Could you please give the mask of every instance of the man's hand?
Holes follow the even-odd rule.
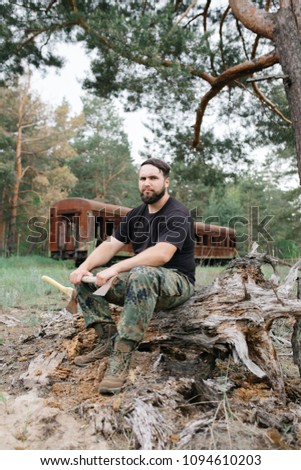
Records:
[[[103,286],[107,281],[113,277],[117,276],[119,273],[115,266],[112,266],[108,268],[101,271],[96,274],[96,285],[101,286]]]
[[[81,267],[78,268],[70,274],[69,278],[71,283],[75,284],[80,284],[83,277],[84,276],[93,276],[93,274],[86,269]]]

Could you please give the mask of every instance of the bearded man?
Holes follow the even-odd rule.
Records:
[[[170,166],[158,158],[150,158],[141,164],[139,172],[139,190],[143,203],[129,212],[121,221],[119,226],[112,236],[100,244],[76,270],[71,273],[70,281],[76,285],[79,301],[87,328],[94,328],[99,338],[99,343],[94,350],[83,356],[78,356],[74,361],[76,365],[83,366],[109,355],[108,366],[99,387],[99,394],[117,394],[126,382],[132,354],[142,340],[152,317],[155,311],[172,309],[188,300],[194,292],[195,272],[194,247],[194,224],[187,207],[168,194]],[[128,243],[132,244],[135,255],[101,270],[98,268],[105,265]],[[117,326],[110,313],[109,303],[124,305]],[[85,284],[81,282],[83,276],[90,275],[97,267],[96,284]],[[105,296],[94,296],[93,291],[109,282],[111,286]]]

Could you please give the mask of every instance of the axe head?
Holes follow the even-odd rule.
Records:
[[[101,296],[105,296],[111,287],[115,280],[117,276],[114,276],[111,278],[103,285],[95,291],[94,290],[93,295]]]
[[[78,310],[77,307],[78,304],[77,299],[77,293],[75,289],[73,289],[72,292],[71,297],[66,307],[66,310],[73,314],[76,314]]]

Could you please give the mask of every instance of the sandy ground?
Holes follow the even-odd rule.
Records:
[[[73,316],[63,308],[50,313],[16,307],[0,310],[0,362],[1,374],[0,397],[0,449],[60,450],[129,449],[138,448],[177,449],[301,449],[301,395],[300,378],[297,368],[293,365],[290,347],[285,347],[281,353],[285,377],[288,400],[285,405],[279,404],[266,384],[254,381],[238,365],[227,371],[228,363],[220,365],[227,375],[227,396],[222,392],[218,403],[209,403],[194,397],[194,385],[192,380],[176,379],[171,376],[164,377],[160,368],[154,369],[159,360],[155,353],[136,351],[127,390],[119,395],[106,397],[100,396],[97,389],[106,366],[106,359],[86,368],[77,368],[72,361],[76,355],[92,348],[96,339],[94,333],[85,331],[80,315]],[[213,387],[217,390],[219,377],[215,377]]]
[[[65,310],[58,311],[50,316],[15,308],[0,312],[0,336],[1,340],[0,353],[1,376],[0,399],[0,449],[108,449],[107,441],[96,432],[94,419],[80,409],[83,402],[92,409],[101,401],[97,393],[97,367],[95,377],[83,369],[72,367],[72,355],[85,346],[85,340],[93,344],[94,337],[90,334],[77,335],[76,331],[80,328],[72,316]],[[72,339],[76,333],[74,345]],[[39,321],[35,321],[38,315]],[[42,326],[36,324],[41,322]]]

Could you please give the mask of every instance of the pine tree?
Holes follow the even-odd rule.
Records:
[[[83,111],[85,120],[74,141],[74,147],[78,156],[70,161],[70,167],[73,173],[78,179],[77,183],[72,191],[71,195],[91,199],[96,199],[106,202],[130,207],[137,203],[138,193],[136,189],[137,183],[137,173],[130,155],[130,149],[127,137],[123,128],[123,123],[116,110],[110,101],[91,96],[84,99]]]
[[[253,145],[259,137],[256,116],[251,113],[252,103],[263,106],[270,117],[275,113],[287,127],[294,127],[298,161],[301,153],[300,147],[301,133],[299,127],[301,120],[299,115],[301,86],[299,74],[300,48],[299,42],[300,18],[298,1],[286,2],[223,0],[216,5],[212,2],[193,2],[186,0],[143,1],[137,0],[122,2],[114,0],[68,0],[60,2],[52,2],[20,0],[17,7],[6,0],[0,4],[1,28],[2,33],[0,57],[3,73],[21,73],[24,63],[42,67],[62,63],[61,57],[54,54],[54,45],[61,41],[83,42],[88,52],[93,52],[92,77],[84,84],[102,98],[117,97],[123,101],[126,109],[131,110],[143,106],[166,122],[167,111],[175,111],[169,123],[174,128],[178,110],[190,113],[190,142],[194,148],[205,145],[202,133],[211,130],[210,117],[214,112],[218,112],[218,119],[214,124],[215,130],[236,128],[241,124],[243,111],[249,118],[241,141],[248,143],[253,138]],[[279,77],[283,78],[289,107],[288,115],[281,107],[282,103],[271,100],[271,90],[279,84]],[[262,88],[261,83],[266,73],[271,77]],[[232,133],[226,132],[226,139],[232,140]]]

